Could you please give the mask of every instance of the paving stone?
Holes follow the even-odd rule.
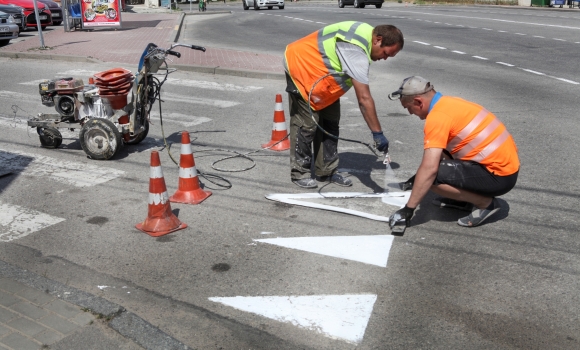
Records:
[[[24,285],[9,279],[4,278],[0,278],[0,289],[14,294],[18,294],[25,286]]]
[[[61,316],[65,318],[74,318],[77,314],[82,312],[79,307],[63,301],[58,299],[52,301],[44,306],[44,308],[53,311]]]
[[[74,323],[70,322],[63,318],[57,315],[49,314],[38,321],[42,324],[59,332],[64,334],[68,334],[77,329],[81,327]]]
[[[5,347],[1,344],[0,345],[0,350],[9,350],[9,349]]]
[[[10,309],[28,317],[35,320],[39,319],[47,315],[48,312],[37,306],[27,302],[20,302],[11,306]]]
[[[64,335],[63,335],[58,332],[51,330],[44,330],[46,331],[41,332],[34,336],[34,340],[35,339],[43,344],[48,345],[50,345],[64,338]]]
[[[78,314],[73,318],[70,320],[82,326],[90,324],[91,322],[95,320],[95,316],[88,312],[83,312],[79,314]]]
[[[1,307],[0,308],[0,322],[5,323],[19,316],[15,313],[5,308]]]
[[[42,344],[36,342],[18,333],[13,333],[3,338],[0,338],[0,343],[11,348],[21,350],[38,350]]]
[[[1,325],[0,326],[0,337],[1,337],[11,332],[11,330]]]
[[[35,304],[39,305],[43,305],[55,299],[55,297],[49,294],[33,288],[28,287],[24,287],[19,293],[15,293],[20,297],[26,299]]]
[[[16,303],[20,301],[22,300],[13,295],[7,292],[3,291],[0,290],[0,305],[7,306],[7,307]]]
[[[45,330],[45,327],[38,323],[25,318],[20,317],[5,324],[6,325],[24,334],[29,336],[33,336]]]

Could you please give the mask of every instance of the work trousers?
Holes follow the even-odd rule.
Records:
[[[337,149],[338,140],[325,134],[318,129],[310,114],[310,106],[300,95],[289,93],[290,127],[290,148],[291,180],[297,180],[311,177],[311,166],[313,153],[315,157],[315,176],[329,176],[334,174],[337,170],[339,161]],[[313,111],[314,118],[324,130],[333,135],[338,136],[339,132],[340,110],[340,101],[338,100],[331,105],[319,111]]]

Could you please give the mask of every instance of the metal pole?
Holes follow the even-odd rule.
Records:
[[[39,34],[40,39],[41,49],[45,49],[45,47],[42,30],[41,25],[41,23],[39,17],[38,9],[37,0],[33,0],[35,15],[37,27]]]
[[[61,0],[61,8],[63,9],[64,19],[64,31],[66,32],[70,32],[69,18],[68,7],[68,1],[66,0]]]
[[[189,11],[191,14],[192,10],[192,0],[189,0],[190,6],[190,11]]]

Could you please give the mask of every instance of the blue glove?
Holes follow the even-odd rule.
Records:
[[[387,139],[384,135],[382,131],[380,132],[372,132],[374,143],[375,148],[379,151],[385,153],[389,152],[388,151],[389,142]]]

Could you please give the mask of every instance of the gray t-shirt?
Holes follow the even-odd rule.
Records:
[[[342,66],[344,72],[350,77],[360,83],[368,85],[369,83],[369,73],[370,63],[364,50],[356,45],[345,42],[339,42],[336,43],[336,51]]]

